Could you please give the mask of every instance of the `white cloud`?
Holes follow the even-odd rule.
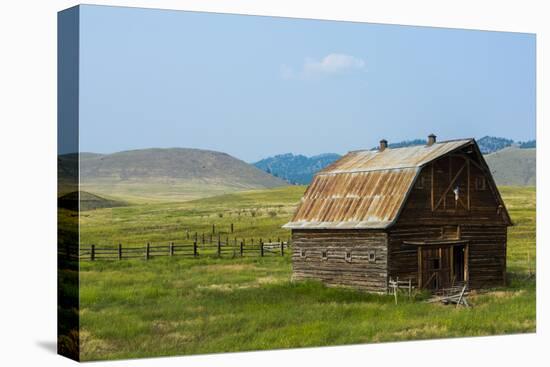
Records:
[[[297,71],[287,65],[281,65],[281,76],[286,79],[301,78],[312,78],[321,76],[346,72],[364,70],[366,65],[365,60],[349,55],[343,54],[331,53],[320,60],[310,59],[306,59],[301,70]]]

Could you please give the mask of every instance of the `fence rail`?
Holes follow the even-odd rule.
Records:
[[[93,244],[77,246],[75,245],[59,246],[58,251],[58,256],[63,259],[71,261],[111,261],[131,259],[140,259],[149,260],[156,257],[172,256],[198,258],[207,256],[212,257],[246,257],[257,256],[261,257],[270,256],[284,256],[290,245],[290,241],[271,241],[265,242],[260,238],[255,244],[253,239],[247,242],[245,239],[238,241],[238,239],[222,241],[219,238],[217,242],[210,242],[198,243],[196,240],[191,243],[182,243],[170,242],[161,244],[157,243],[147,243],[142,246],[133,244],[124,246],[123,243],[113,247],[105,246],[98,246]]]

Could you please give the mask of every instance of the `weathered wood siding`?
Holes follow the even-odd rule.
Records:
[[[388,276],[393,279],[398,278],[402,280],[406,280],[411,279],[414,286],[418,286],[418,263],[417,246],[403,244],[403,241],[420,241],[442,239],[442,226],[419,226],[400,226],[392,227],[388,233]]]
[[[471,225],[461,227],[461,238],[469,241],[469,254],[468,259],[469,269],[469,283],[471,288],[482,288],[496,286],[500,286],[504,284],[506,277],[507,226],[495,226]]]
[[[399,217],[398,222],[403,225],[434,224],[439,225],[474,224],[485,223],[483,224],[501,225],[505,224],[502,211],[498,209],[499,203],[489,184],[489,179],[475,164],[470,164],[469,171],[465,168],[459,173],[464,163],[464,159],[444,157],[437,161],[424,167],[417,178],[417,182],[411,190],[409,196]],[[459,186],[460,190],[460,201],[456,203],[452,190],[443,195],[446,189],[458,173],[458,177],[452,187]],[[476,188],[476,179],[485,180],[485,189]],[[437,205],[442,197],[443,199],[437,208],[432,211],[432,201]],[[469,194],[470,209],[468,211],[468,192]],[[431,188],[433,183],[434,190],[433,197]],[[468,185],[468,175],[470,179]]]
[[[483,288],[504,285],[506,272],[506,259],[507,227],[503,225],[497,226],[475,225],[460,225],[458,236],[454,239],[468,241],[468,276],[470,288]],[[449,240],[453,238],[445,235],[445,226],[432,226],[394,226],[388,232],[388,276],[394,279],[398,277],[403,280],[411,279],[414,286],[418,285],[418,257],[417,246],[404,244],[403,241]]]
[[[506,249],[507,231],[506,222],[499,208],[499,202],[489,183],[489,177],[480,169],[472,163],[467,167],[463,158],[446,156],[423,168],[418,177],[417,182],[412,189],[396,224],[388,230],[388,276],[392,278],[411,279],[417,285],[418,277],[418,257],[417,246],[405,245],[402,241],[464,240],[468,240],[468,269],[469,283],[472,288],[478,288],[502,285],[505,280],[506,264]],[[452,186],[460,188],[460,202],[455,201],[453,190],[444,195],[445,190],[456,176],[457,178]],[[486,180],[483,186],[476,184],[476,180]],[[433,205],[438,206],[432,211]],[[434,189],[432,198],[432,184]]]
[[[308,279],[317,279],[330,286],[346,286],[364,290],[382,292],[386,291],[387,283],[387,234],[381,230],[296,230],[292,230],[292,253],[293,279],[297,280]],[[351,259],[346,259],[346,253],[351,254]],[[326,258],[322,258],[323,252],[326,252]],[[374,259],[369,257],[374,251]]]

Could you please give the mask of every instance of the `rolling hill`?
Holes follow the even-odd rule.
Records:
[[[484,156],[498,185],[529,186],[536,186],[536,149],[532,148],[527,148],[509,147]]]
[[[183,148],[159,149],[158,148],[126,151],[110,154],[80,153],[80,181],[81,189],[95,194],[118,198],[132,202],[181,201],[245,190],[270,188],[288,185],[288,183],[225,153],[207,150]],[[60,174],[67,171],[63,166],[66,157],[60,157]]]

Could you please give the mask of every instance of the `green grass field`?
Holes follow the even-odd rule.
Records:
[[[157,258],[147,262],[140,260],[105,262],[82,262],[80,279],[81,335],[82,360],[108,359],[333,345],[419,339],[534,332],[536,326],[535,279],[527,276],[531,266],[534,272],[535,250],[535,188],[502,187],[501,192],[515,224],[509,231],[508,252],[509,286],[470,296],[474,307],[469,309],[423,303],[421,293],[413,301],[403,297],[396,306],[391,296],[367,294],[355,290],[327,288],[316,282],[290,282],[291,266],[289,257],[213,258]],[[213,223],[221,231],[227,231],[230,223],[234,223],[237,237],[286,237],[289,233],[279,228],[290,217],[305,187],[289,187],[280,189],[232,194],[182,203],[139,204],[125,207],[87,211],[81,219],[81,242],[106,245],[172,241],[184,237],[185,230],[209,232]],[[533,264],[527,264],[528,255]]]

